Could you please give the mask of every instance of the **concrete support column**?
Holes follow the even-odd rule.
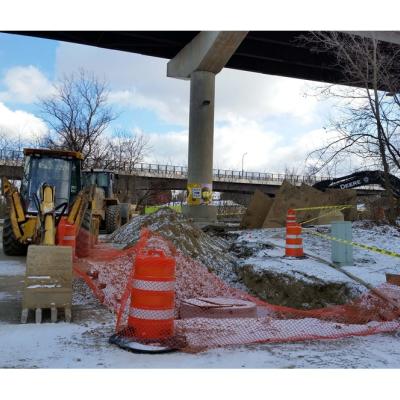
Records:
[[[191,73],[190,90],[189,140],[188,159],[188,205],[183,209],[184,214],[198,222],[211,222],[216,220],[216,208],[210,205],[212,198],[213,162],[214,111],[215,85],[215,73],[206,71],[195,71]]]
[[[188,172],[188,205],[182,209],[184,214],[198,222],[211,222],[216,221],[216,208],[210,205],[212,198],[213,143],[214,107],[215,75],[221,71],[247,35],[245,31],[202,31],[180,51],[175,57],[168,62],[167,69],[167,76],[182,79],[191,79],[190,94],[189,141]]]

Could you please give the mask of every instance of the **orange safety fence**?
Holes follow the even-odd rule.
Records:
[[[134,266],[137,254],[145,250],[155,249],[175,259],[176,267],[175,298],[175,334],[172,338],[174,346],[186,351],[198,351],[215,347],[258,343],[303,341],[315,339],[334,339],[355,336],[363,336],[400,330],[399,309],[392,304],[400,304],[400,287],[388,284],[380,285],[379,290],[392,300],[390,304],[370,291],[366,292],[351,303],[312,310],[303,310],[270,304],[229,285],[207,269],[201,262],[191,258],[176,250],[172,243],[161,236],[144,228],[138,242],[133,246],[123,249],[114,248],[111,244],[103,243],[97,244],[86,259],[75,259],[74,270],[77,275],[84,279],[100,302],[116,313],[116,332],[129,332],[128,326],[129,312],[132,305],[131,291],[135,270]],[[251,301],[257,305],[257,318],[196,318],[180,319],[180,306],[184,299],[199,298],[221,297]]]

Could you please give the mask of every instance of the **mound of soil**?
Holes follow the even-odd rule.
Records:
[[[208,235],[194,225],[184,216],[169,208],[163,208],[152,214],[135,217],[131,222],[123,226],[108,237],[108,241],[115,243],[122,243],[131,246],[135,244],[139,238],[140,230],[145,227],[169,240],[174,244],[176,248],[192,258],[198,260],[208,268],[208,270],[214,272],[221,277],[229,281],[235,280],[235,275],[233,271],[236,264],[236,257],[228,253],[230,243],[222,238]]]

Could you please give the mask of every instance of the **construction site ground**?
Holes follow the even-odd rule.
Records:
[[[7,368],[396,368],[400,367],[400,332],[342,339],[276,344],[263,344],[218,348],[194,354],[179,352],[156,355],[133,354],[108,343],[109,336],[114,332],[115,316],[96,300],[91,291],[82,280],[76,279],[74,283],[73,311],[73,321],[70,325],[63,322],[21,325],[19,321],[21,294],[25,269],[25,259],[21,257],[7,257],[0,250],[0,368]],[[256,249],[241,257],[239,265],[252,265],[260,270],[272,268],[299,275],[319,274],[321,279],[347,283],[357,291],[365,290],[358,284],[350,281],[347,277],[325,265],[314,260],[287,260],[281,258],[283,250],[278,247],[270,248],[268,244],[284,245],[279,229],[264,229],[252,231],[244,231],[232,235],[233,248],[247,247]],[[354,255],[356,267],[345,267],[375,286],[385,281],[385,272],[400,272],[400,260],[356,249]],[[399,251],[399,234],[395,228],[364,226],[360,223],[355,223],[354,240]],[[305,240],[305,249],[329,260],[329,242],[308,235]]]

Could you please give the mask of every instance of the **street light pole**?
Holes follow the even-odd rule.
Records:
[[[244,156],[247,155],[247,152],[243,154],[242,157],[242,176],[243,178],[244,168]]]

